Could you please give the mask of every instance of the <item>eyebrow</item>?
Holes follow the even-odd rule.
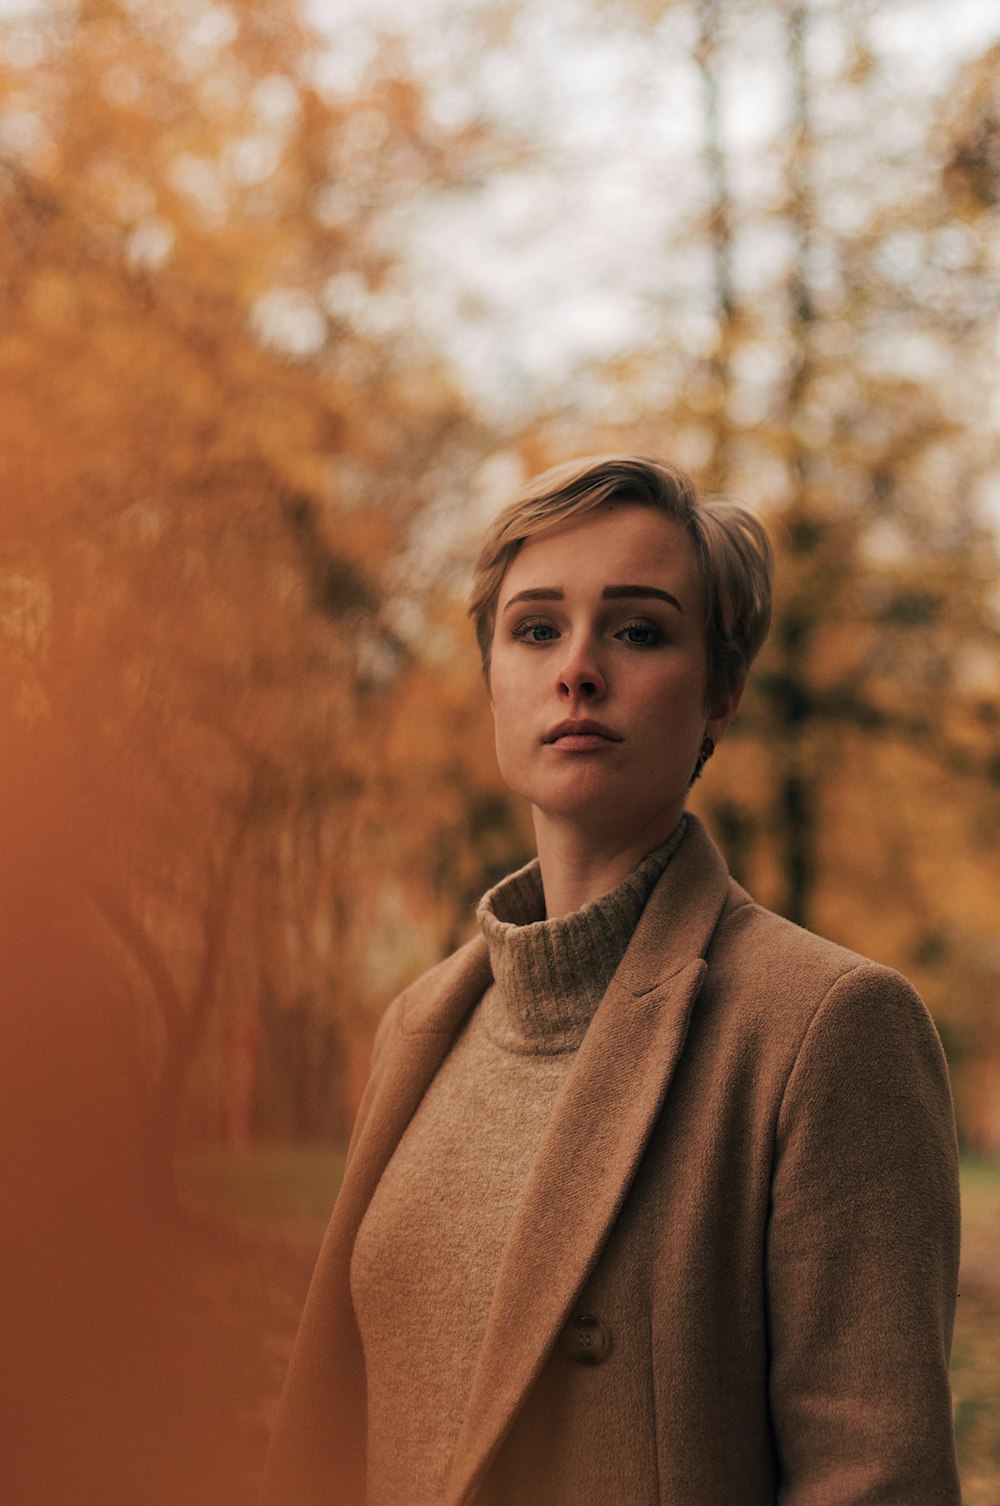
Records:
[[[652,586],[637,584],[607,585],[602,592],[602,599],[660,599],[672,606],[683,615],[684,609],[679,600],[669,592]],[[564,592],[557,588],[529,588],[515,594],[505,603],[504,611],[515,603],[525,601],[560,601],[565,599]]]

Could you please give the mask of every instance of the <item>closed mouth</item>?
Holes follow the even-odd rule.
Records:
[[[565,737],[595,736],[610,741],[617,742],[623,740],[609,728],[598,722],[590,720],[570,720],[565,721],[550,729],[543,741],[553,743]]]

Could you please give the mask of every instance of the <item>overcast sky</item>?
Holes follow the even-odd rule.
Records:
[[[378,27],[405,37],[418,70],[432,82],[435,107],[448,123],[485,111],[544,147],[532,169],[494,181],[459,201],[439,201],[422,215],[412,241],[422,317],[487,402],[513,408],[529,406],[585,362],[614,355],[642,337],[650,301],[663,277],[662,249],[669,242],[672,218],[696,212],[697,177],[689,168],[699,145],[699,81],[688,64],[687,7],[669,7],[652,45],[649,32],[611,35],[595,0],[525,0],[506,46],[468,56],[483,17],[497,7],[451,0],[308,0],[309,17],[332,38],[322,75],[331,86],[349,89],[363,78]],[[946,88],[957,67],[1000,36],[998,0],[881,0],[867,34],[872,46],[908,84],[910,97],[930,101]],[[739,38],[726,52],[725,124],[734,182],[743,194],[768,193],[769,145],[781,136],[784,102],[767,61],[781,43],[776,20],[755,26],[742,19]],[[823,23],[823,12],[843,13],[847,3],[818,0],[812,40],[816,68],[836,67],[836,26]],[[924,110],[878,127],[901,138],[924,129]],[[673,261],[670,272],[676,284],[706,275],[703,269]]]

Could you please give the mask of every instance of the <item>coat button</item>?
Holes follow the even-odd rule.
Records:
[[[611,1335],[607,1327],[599,1320],[591,1316],[579,1316],[570,1320],[562,1332],[560,1346],[564,1354],[576,1362],[585,1365],[598,1365],[608,1358],[612,1347]]]

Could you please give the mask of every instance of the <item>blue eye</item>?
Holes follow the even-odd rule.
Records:
[[[550,642],[557,636],[555,628],[549,623],[542,620],[531,620],[520,623],[513,631],[512,637],[529,644],[542,644]]]
[[[618,636],[623,638],[625,642],[638,647],[648,647],[653,646],[660,641],[660,632],[654,624],[639,621],[625,624],[619,631]]]

